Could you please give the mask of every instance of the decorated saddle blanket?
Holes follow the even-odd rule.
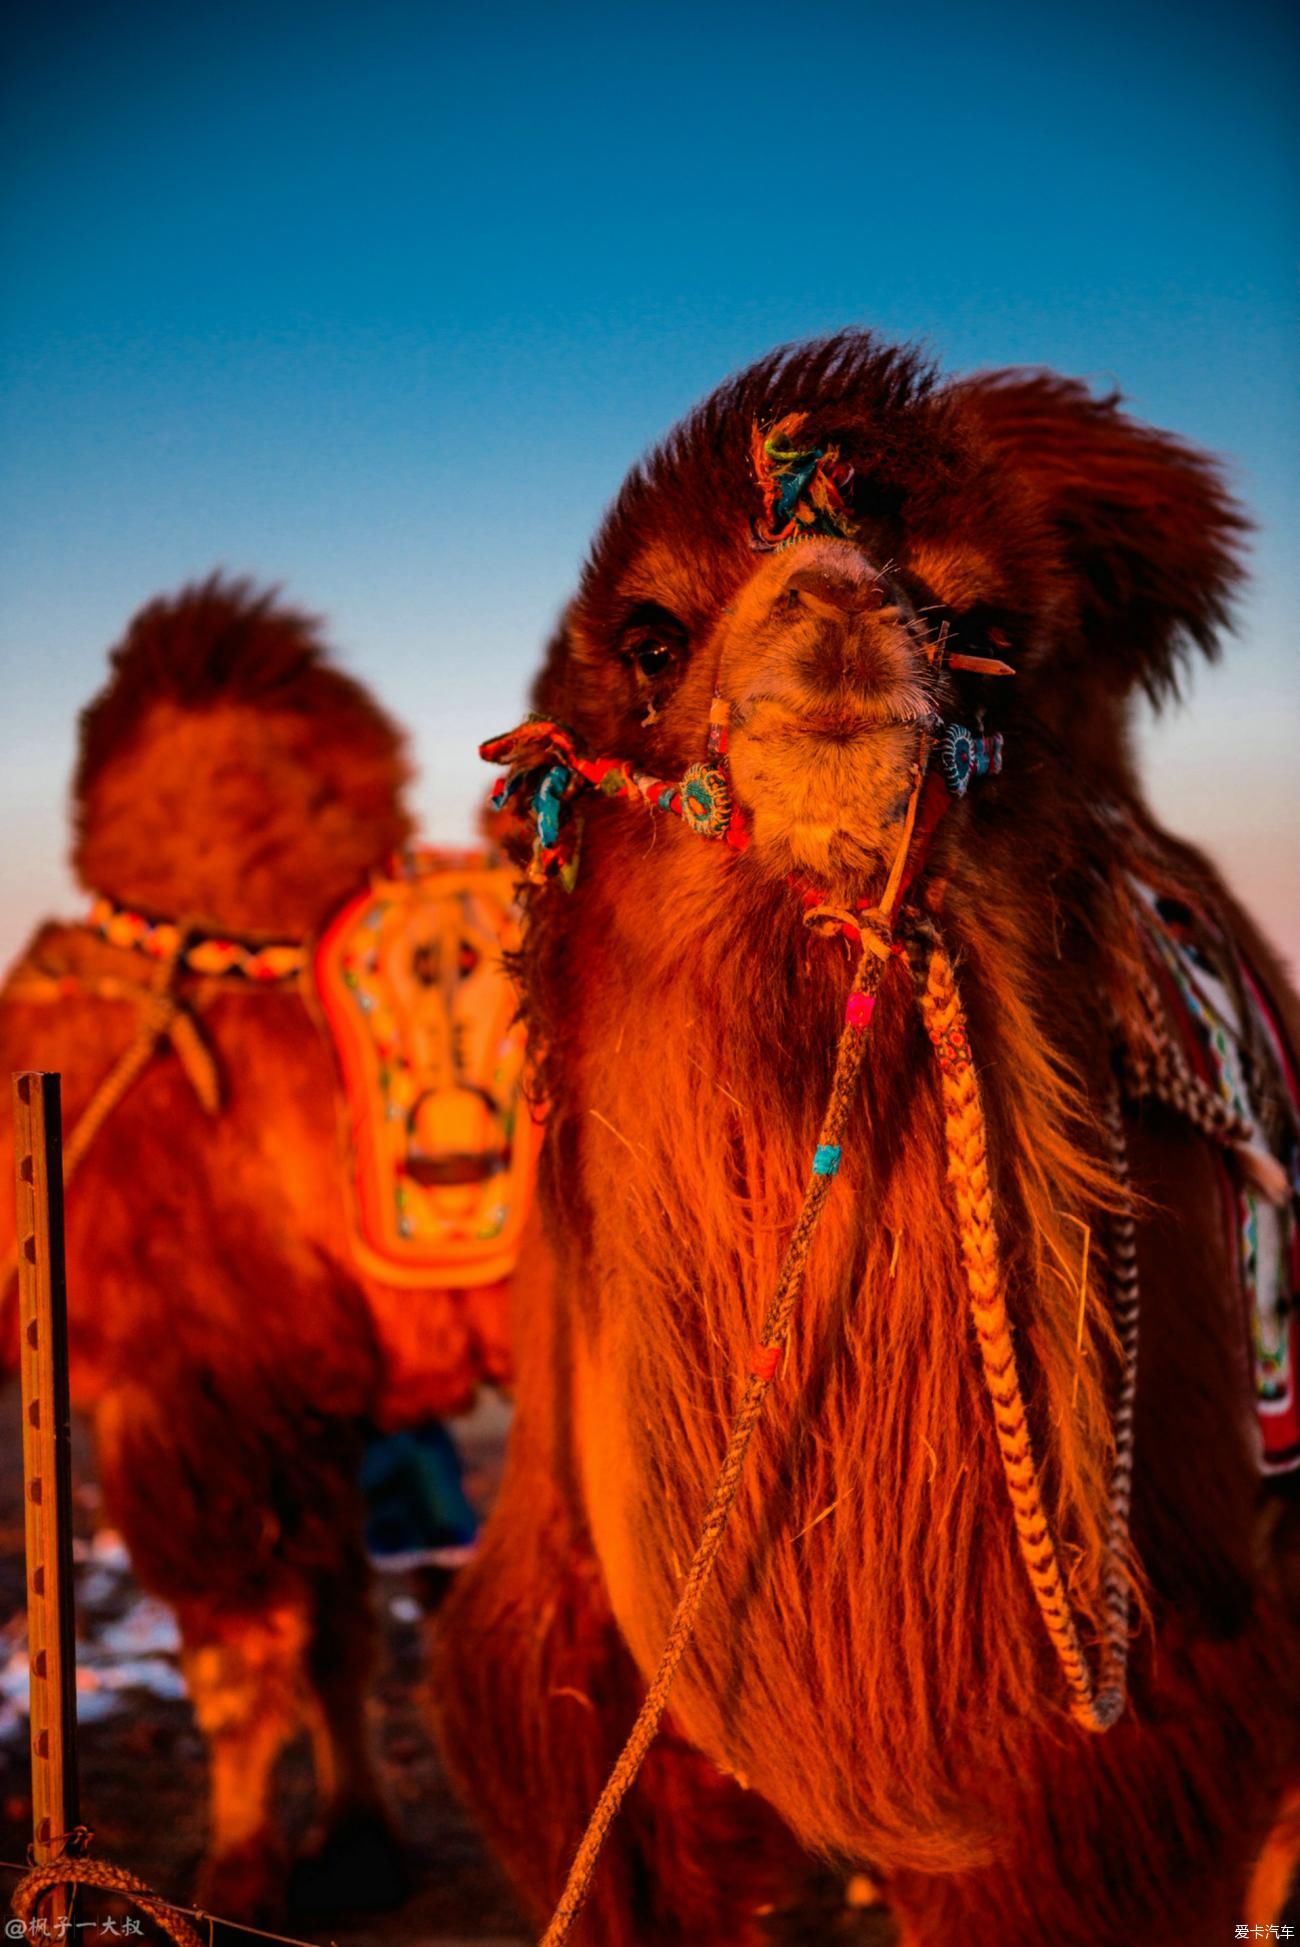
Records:
[[[1300,1470],[1300,1163],[1300,1084],[1294,1055],[1267,989],[1230,939],[1205,915],[1133,877],[1143,954],[1148,1022],[1162,1024],[1147,1045],[1161,1051],[1138,1059],[1135,1094],[1153,1088],[1210,1134],[1225,1160],[1224,1191],[1241,1292],[1244,1331],[1257,1415],[1260,1465],[1266,1475]]]
[[[404,854],[334,916],[314,955],[314,983],[335,1049],[346,1102],[356,1255],[367,1271],[387,1284],[473,1288],[503,1279],[514,1267],[532,1188],[540,1131],[523,1093],[525,1037],[504,959],[518,942],[513,872],[484,855],[421,849]]]

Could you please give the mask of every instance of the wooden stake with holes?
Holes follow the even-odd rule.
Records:
[[[34,1860],[41,1866],[80,1848],[76,1752],[74,1599],[73,1595],[70,1420],[63,1213],[62,1138],[59,1076],[29,1071],[13,1076],[26,1556],[30,1674],[30,1717]],[[58,1887],[50,1893],[46,1912],[55,1929],[68,1915],[68,1890]]]

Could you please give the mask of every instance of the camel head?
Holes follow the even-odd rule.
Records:
[[[718,390],[630,475],[604,523],[537,690],[538,706],[571,727],[581,742],[656,776],[675,777],[703,758],[711,705],[720,698],[729,719],[731,788],[753,831],[753,865],[772,878],[803,871],[844,893],[877,875],[893,849],[921,751],[946,724],[1004,733],[1035,760],[989,786],[990,795],[1041,788],[1053,763],[1087,775],[1094,793],[1127,778],[1127,703],[1139,685],[1158,699],[1173,690],[1189,646],[1212,652],[1234,579],[1241,522],[1208,463],[1170,437],[1143,428],[1080,385],[1039,374],[1007,373],[943,384],[919,356],[857,332],[768,357]]]

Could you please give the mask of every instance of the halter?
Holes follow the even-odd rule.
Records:
[[[576,804],[586,792],[674,814],[697,836],[721,841],[736,854],[748,849],[752,836],[748,820],[734,800],[726,766],[729,739],[729,704],[715,692],[708,719],[707,761],[690,765],[676,782],[636,769],[629,759],[585,754],[573,732],[555,720],[534,714],[514,729],[485,741],[478,750],[485,762],[508,767],[495,786],[489,803],[497,812],[511,805],[531,824],[534,836],[528,870],[529,881],[540,886],[554,880],[568,893],[577,883],[582,832]],[[951,799],[964,797],[973,780],[1002,773],[1003,734],[971,730],[961,723],[936,721],[922,732],[904,824],[905,839],[893,862],[903,889],[916,877],[938,822]],[[822,888],[793,873],[786,880],[803,901],[809,923],[834,913]],[[873,911],[873,901],[863,898],[833,926],[817,929],[839,933],[856,942],[863,935],[856,915]],[[1012,673],[1009,665],[966,656],[964,666],[988,662],[988,673]]]
[[[728,705],[716,695],[709,715],[709,763],[692,764],[676,783],[635,769],[628,759],[586,756],[572,731],[552,719],[533,715],[515,729],[485,741],[479,748],[484,761],[509,767],[498,780],[489,802],[496,811],[512,804],[534,831],[527,878],[539,887],[553,881],[570,893],[577,883],[581,842],[580,801],[587,792],[675,815],[697,836],[721,840],[735,854],[747,850],[752,834],[743,810],[734,802],[726,769]],[[938,724],[922,733],[900,842],[888,881],[896,897],[915,880],[937,825],[952,799],[964,797],[974,778],[999,775],[1003,764],[1003,735],[974,732],[959,723]],[[863,922],[887,905],[862,896],[848,909],[830,906],[826,890],[804,876],[790,873],[785,880],[802,902],[806,924],[825,935],[839,934],[855,943],[868,938]]]
[[[535,713],[511,731],[484,741],[478,753],[486,762],[506,767],[491,796],[493,810],[514,804],[535,832],[527,876],[534,885],[556,880],[565,891],[573,891],[578,875],[581,827],[574,804],[587,790],[676,815],[697,836],[723,841],[732,852],[744,852],[752,841],[749,823],[734,799],[726,767],[730,730],[730,705],[716,691],[709,710],[705,760],[690,765],[678,779],[666,779],[638,769],[630,759],[587,754],[569,727]],[[803,446],[807,414],[788,414],[767,431],[755,425],[750,449],[763,497],[764,517],[752,523],[752,544],[758,552],[786,549],[816,535],[852,540],[857,530],[845,497],[854,475],[834,445]],[[892,870],[904,888],[916,877],[935,827],[950,799],[964,796],[973,780],[1002,772],[1003,735],[935,719],[923,731],[900,848]],[[1011,664],[953,648],[947,620],[921,643],[931,667],[996,678],[1014,675]],[[788,880],[812,915],[830,914],[825,892],[792,874]],[[917,630],[911,605],[886,568],[876,571]],[[838,927],[821,928],[855,940],[864,936],[853,913],[844,913]],[[947,788],[947,796],[927,780],[932,759]],[[873,911],[871,900],[856,901],[856,914]]]

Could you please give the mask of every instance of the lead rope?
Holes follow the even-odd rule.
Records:
[[[1140,1316],[1140,1291],[1136,1233],[1123,1114],[1123,1102],[1118,1080],[1112,1079],[1104,1114],[1113,1180],[1121,1186],[1122,1203],[1110,1219],[1110,1291],[1112,1315],[1121,1351],[1121,1377],[1114,1418],[1115,1456],[1112,1473],[1108,1535],[1109,1571],[1105,1587],[1107,1618],[1106,1647],[1110,1657],[1112,1681],[1119,1686],[1122,1710],[1126,1687],[1131,1595],[1124,1569],[1128,1551],[1134,1452]]]
[[[880,905],[871,912],[842,915],[823,907],[805,916],[806,922],[838,931],[847,918],[861,938],[862,951],[847,1000],[831,1088],[800,1213],[790,1239],[700,1533],[657,1667],[629,1736],[592,1813],[540,1947],[563,1947],[584,1905],[605,1838],[659,1728],[674,1678],[692,1639],[698,1613],[709,1584],[737,1494],[747,1452],[776,1373],[802,1287],[813,1238],[841,1158],[841,1142],[862,1064],[868,1030],[884,970],[894,956],[893,918],[914,833],[928,756],[928,741],[922,747],[895,857]]]
[[[1126,1149],[1118,1089],[1112,1085],[1104,1115],[1113,1174],[1126,1194],[1112,1225],[1112,1298],[1123,1366],[1115,1422],[1115,1456],[1110,1483],[1103,1596],[1106,1613],[1099,1678],[1095,1683],[1079,1640],[1044,1500],[1017,1365],[1005,1295],[1005,1283],[993,1214],[985,1120],[954,971],[945,947],[935,940],[920,998],[922,1018],[939,1060],[949,1183],[954,1197],[970,1307],[1020,1551],[1036,1602],[1070,1691],[1072,1716],[1089,1731],[1104,1732],[1116,1722],[1125,1708],[1130,1599],[1127,1567],[1139,1324],[1139,1287]]]
[[[886,934],[863,927],[864,949],[848,999],[829,1099],[800,1214],[791,1237],[715,1485],[661,1656],[632,1730],[592,1814],[541,1947],[562,1947],[584,1904],[606,1835],[659,1727],[674,1677],[692,1638],[698,1611],[709,1584],[737,1492],[747,1451],[775,1376],[802,1284],[813,1236],[840,1160],[840,1143],[862,1062],[874,997],[891,951]]]

